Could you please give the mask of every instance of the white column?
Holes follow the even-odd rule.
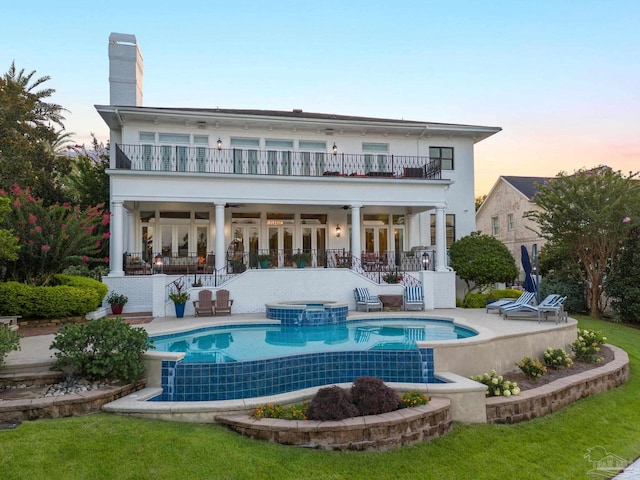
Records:
[[[139,210],[132,210],[128,212],[128,240],[126,248],[127,252],[135,253],[139,255],[143,253],[140,249],[141,242],[138,241],[138,235],[141,233],[138,231],[139,219]]]
[[[448,270],[446,263],[446,244],[445,207],[436,207],[436,214],[435,231],[436,241],[436,271],[443,272]]]
[[[110,266],[111,268],[110,275],[115,276],[124,276],[123,266],[124,226],[124,208],[122,202],[114,202],[112,205],[112,216],[110,224],[110,239],[111,251]]]
[[[353,257],[359,260],[361,255],[361,238],[360,234],[361,228],[361,221],[360,217],[361,213],[361,205],[351,205],[352,217],[351,215],[352,223],[351,251]]]
[[[225,204],[215,204],[215,267],[217,271],[225,267],[226,262],[225,255],[225,236],[224,232],[225,228]]]

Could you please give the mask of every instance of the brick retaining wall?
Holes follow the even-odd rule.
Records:
[[[493,397],[487,398],[487,423],[517,423],[552,413],[573,402],[616,387],[626,382],[629,374],[629,361],[626,352],[612,345],[606,346],[614,351],[614,359],[601,367],[589,370],[557,380],[546,385],[534,389],[522,391],[518,396],[506,397]]]
[[[385,414],[351,418],[340,421],[303,421],[272,419],[268,418],[259,420],[247,415],[217,416],[216,421],[227,426],[237,432],[250,437],[288,445],[327,450],[387,450],[436,438],[449,432],[451,428],[450,401],[445,398],[432,398],[428,405],[397,410]]]

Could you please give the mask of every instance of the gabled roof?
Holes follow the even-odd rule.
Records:
[[[502,180],[503,179],[520,192],[531,201],[537,192],[537,184],[542,184],[546,183],[549,179],[554,177],[531,177],[509,176],[501,176]]]

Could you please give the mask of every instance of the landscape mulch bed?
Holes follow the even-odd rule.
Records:
[[[49,326],[30,326],[22,324],[18,329],[18,333],[23,337],[29,337],[33,336],[55,334],[60,329],[61,325]],[[127,324],[134,325],[149,323],[153,320],[153,317],[123,317]],[[109,315],[110,318],[113,315]]]
[[[588,363],[576,361],[570,368],[564,368],[556,369],[547,367],[547,373],[543,375],[539,380],[535,381],[527,379],[523,373],[519,371],[508,373],[502,376],[507,380],[517,382],[521,390],[536,388],[554,381],[558,379],[573,375],[602,366],[614,359],[614,354],[612,350],[606,346],[602,346],[598,356],[602,358],[602,361],[595,363]]]

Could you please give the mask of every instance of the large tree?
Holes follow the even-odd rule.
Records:
[[[71,173],[65,177],[64,181],[67,194],[73,203],[77,203],[83,208],[90,205],[103,204],[108,205],[110,200],[110,182],[105,170],[109,168],[109,146],[105,146],[92,135],[92,145],[90,150],[83,145],[76,145],[68,148],[73,152],[73,163]]]
[[[526,216],[535,220],[540,228],[540,234],[551,241],[556,247],[570,253],[581,266],[575,270],[581,277],[582,283],[586,286],[590,315],[600,318],[603,308],[602,285],[607,274],[615,270],[615,258],[619,248],[627,237],[633,224],[637,224],[640,216],[640,183],[634,179],[636,174],[630,173],[626,176],[607,167],[601,166],[593,169],[582,169],[571,175],[561,172],[556,178],[538,186],[538,192],[533,202],[540,207],[540,211],[527,212]]]
[[[477,290],[482,290],[497,282],[509,282],[515,279],[518,273],[514,257],[505,245],[494,237],[478,232],[474,232],[469,235],[458,240],[451,245],[449,252],[450,265],[461,279],[465,281],[468,291]]]
[[[64,109],[59,105],[46,101],[56,91],[50,88],[41,88],[51,78],[47,76],[34,78],[35,71],[25,74],[24,70],[17,70],[14,63],[0,79],[0,188],[7,190],[15,183],[30,188],[33,194],[44,199],[47,204],[65,201],[59,179],[70,171],[70,161],[68,156],[56,154],[56,149],[67,136],[63,131]]]

